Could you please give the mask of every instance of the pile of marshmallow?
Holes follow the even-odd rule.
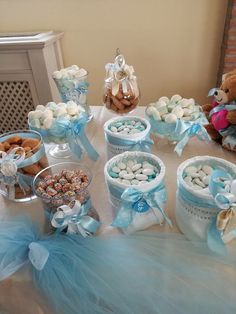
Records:
[[[160,97],[158,101],[154,103],[150,103],[146,111],[147,115],[157,121],[163,121],[167,123],[175,123],[179,119],[186,121],[193,121],[199,118],[200,112],[200,106],[196,104],[194,99],[192,98],[189,99],[183,98],[179,95],[173,95],[170,100],[167,96]]]
[[[184,174],[184,180],[188,185],[189,186],[196,190],[201,190],[206,189],[206,191],[208,191],[209,181],[213,169],[211,166],[207,165],[201,165],[197,166],[190,166],[185,169]]]
[[[54,79],[59,80],[74,80],[79,79],[87,75],[87,71],[85,69],[81,68],[80,69],[77,65],[73,65],[66,68],[64,68],[58,71],[55,71],[52,76],[53,76]]]
[[[127,160],[129,161],[124,161],[120,162],[115,165],[110,169],[109,174],[112,178],[121,183],[127,185],[140,185],[148,183],[155,179],[159,173],[159,170],[154,166],[148,162],[147,161],[141,162],[136,161],[138,160]]]
[[[85,112],[85,110],[79,105],[72,101],[70,101],[66,103],[59,103],[57,104],[53,102],[49,102],[46,106],[40,105],[37,106],[35,111],[30,111],[28,114],[28,121],[30,126],[40,129],[50,129],[55,121],[60,118],[66,119],[68,120],[72,120],[72,121],[79,117],[81,113]]]

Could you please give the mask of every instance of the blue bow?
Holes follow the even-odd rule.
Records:
[[[208,240],[207,238],[209,248],[216,252],[221,254],[225,254],[226,250],[224,242],[222,237],[227,236],[230,232],[232,237],[236,237],[236,195],[234,190],[236,185],[236,180],[232,180],[232,177],[228,173],[223,170],[214,170],[211,176],[209,184],[209,189],[214,198],[215,204],[219,211],[217,215],[213,220],[208,230]]]
[[[175,148],[174,151],[179,155],[177,156],[181,156],[183,150],[188,141],[191,137],[195,136],[200,140],[210,141],[211,139],[206,130],[200,121],[192,122],[184,121],[180,119],[177,120],[176,126],[175,133],[180,134],[182,138],[178,143]]]
[[[121,197],[122,203],[120,208],[116,217],[112,223],[112,227],[113,226],[121,228],[126,228],[130,225],[133,220],[135,213],[142,213],[150,210],[154,211],[155,216],[157,211],[160,211],[167,222],[172,227],[172,223],[166,214],[163,208],[163,206],[166,201],[166,191],[163,183],[153,190],[149,192],[144,193],[134,188],[128,188],[122,193]]]
[[[25,156],[25,152],[23,148],[18,147],[13,149],[10,153],[0,152],[0,156],[2,156],[0,159],[0,182],[8,186],[8,195],[9,199],[15,199],[15,184],[19,184],[20,187],[22,191],[26,194],[26,190],[29,190],[31,185],[32,177],[29,181],[29,177],[17,171],[19,167],[24,165]],[[15,153],[21,149],[22,153],[21,155]]]
[[[96,232],[100,225],[100,222],[93,218],[88,215],[89,210],[91,207],[91,202],[87,201],[83,206],[79,201],[74,201],[74,205],[72,207],[72,203],[58,207],[56,212],[53,216],[51,222],[52,226],[61,230],[67,228],[67,234],[75,234],[80,233],[84,237],[90,236]]]
[[[73,154],[80,159],[82,155],[82,149],[80,145],[81,144],[92,160],[97,160],[99,156],[95,149],[94,148],[91,144],[86,135],[84,129],[88,122],[87,116],[85,115],[81,115],[81,117],[73,121],[63,118],[57,119],[54,123],[52,127],[49,131],[49,133],[56,137],[63,138],[67,138],[70,148]]]
[[[113,137],[106,133],[105,134],[106,140],[110,143],[114,145],[121,146],[130,146],[126,148],[131,151],[137,151],[150,152],[151,150],[151,145],[155,144],[153,143],[155,142],[148,137],[150,136],[147,136],[147,137],[137,141],[133,139],[132,140],[119,138]]]
[[[150,152],[150,148],[154,143],[154,141],[153,140],[149,138],[144,138],[146,139],[140,140],[132,145],[130,150],[133,151],[139,151],[146,152]]]

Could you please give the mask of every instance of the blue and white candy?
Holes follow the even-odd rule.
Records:
[[[109,172],[109,175],[115,180],[126,185],[139,185],[148,183],[155,179],[159,173],[159,170],[153,165],[146,161],[142,162],[138,162],[137,160],[130,160],[126,161],[123,161],[118,163],[111,168]]]
[[[146,129],[146,125],[140,121],[138,120],[133,119],[131,120],[119,120],[114,122],[109,125],[109,130],[114,133],[121,134],[126,134],[124,135],[132,134],[136,134],[142,132]]]

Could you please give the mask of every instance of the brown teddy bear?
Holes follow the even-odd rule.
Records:
[[[223,147],[232,151],[236,151],[236,87],[236,70],[235,70],[223,76],[223,81],[219,89],[214,88],[209,91],[209,96],[214,96],[214,100],[212,104],[206,104],[202,106],[204,112],[209,121],[209,124],[205,125],[205,127],[212,139],[222,144]]]

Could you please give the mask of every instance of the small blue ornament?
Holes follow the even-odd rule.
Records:
[[[133,208],[136,212],[141,213],[147,212],[148,211],[150,207],[144,199],[142,197],[142,199],[138,201],[133,204]]]

